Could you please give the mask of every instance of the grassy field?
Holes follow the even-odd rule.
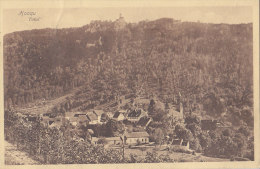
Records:
[[[168,154],[170,157],[172,159],[177,162],[217,162],[226,161],[230,161],[230,159],[217,158],[209,157],[203,155],[199,153],[195,153],[197,154],[195,155],[185,153],[177,152],[170,152],[166,150],[163,150],[166,148],[163,148],[157,147],[155,151],[153,147],[150,148],[143,149],[139,148],[126,148],[125,150],[125,154],[126,156],[130,156],[130,154],[134,154],[138,156],[138,157],[145,158],[146,154],[146,152],[151,152],[156,151],[158,154],[159,155],[164,154],[164,155]]]
[[[41,114],[46,113],[51,110],[56,106],[60,104],[65,101],[66,101],[66,99],[71,97],[75,95],[76,93],[84,88],[84,86],[82,86],[77,88],[76,88],[71,91],[65,95],[64,95],[60,97],[55,98],[48,100],[41,100],[41,99],[34,101],[36,102],[29,103],[25,105],[18,107],[20,106],[15,107],[15,108],[18,112],[32,114]]]

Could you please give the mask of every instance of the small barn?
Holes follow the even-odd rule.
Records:
[[[131,133],[127,133],[125,134],[126,140],[126,144],[132,145],[140,143],[142,144],[147,143],[149,143],[149,134],[146,132],[129,132]]]

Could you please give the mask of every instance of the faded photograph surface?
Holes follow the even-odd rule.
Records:
[[[75,164],[155,163],[254,161],[253,56],[253,29],[252,8],[243,6],[224,7],[175,7],[131,8],[82,8],[60,9],[7,9],[3,11],[4,97],[5,165]]]

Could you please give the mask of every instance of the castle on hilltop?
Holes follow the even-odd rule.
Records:
[[[127,24],[124,18],[120,12],[120,16],[119,17],[115,22],[114,26],[115,30],[120,30],[124,28],[125,28],[126,24]]]

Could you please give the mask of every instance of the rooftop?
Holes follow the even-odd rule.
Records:
[[[140,108],[139,110],[135,110],[131,111],[128,115],[128,117],[139,117],[141,115],[142,111]]]
[[[142,117],[137,123],[137,125],[144,126],[146,126],[150,123],[151,119],[151,118],[144,116],[146,117]]]
[[[90,112],[87,114],[87,118],[88,117],[90,121],[98,120],[97,114],[94,113],[94,112]]]
[[[121,113],[122,112],[117,111],[114,115],[113,118],[118,118]]]

